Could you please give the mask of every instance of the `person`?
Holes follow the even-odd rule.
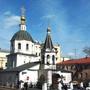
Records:
[[[64,90],[67,90],[67,85],[66,84],[62,87],[64,87]]]
[[[28,83],[26,81],[24,84],[24,90],[27,90],[28,88]]]

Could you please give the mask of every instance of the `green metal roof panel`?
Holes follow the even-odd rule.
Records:
[[[31,36],[27,31],[25,31],[19,30],[21,31],[16,32],[12,38],[11,41],[18,40],[26,40],[34,42],[34,41]]]

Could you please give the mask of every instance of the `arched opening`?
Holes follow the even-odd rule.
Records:
[[[30,49],[29,48],[29,44],[26,44],[26,50]]]
[[[55,56],[53,54],[52,59],[52,64],[55,64]]]
[[[47,55],[47,64],[50,64],[50,60],[48,59],[50,59],[50,55]]]
[[[21,49],[21,43],[18,43],[18,49]]]
[[[47,59],[50,59],[50,55],[47,55]]]

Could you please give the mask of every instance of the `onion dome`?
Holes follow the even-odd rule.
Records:
[[[15,40],[25,40],[29,41],[34,42],[34,41],[31,36],[26,30],[26,19],[24,13],[25,15],[25,11],[24,7],[20,8],[22,9],[21,13],[22,11],[21,15],[22,13],[20,20],[21,20],[20,27],[20,31],[16,32],[13,37],[12,36],[11,42]]]

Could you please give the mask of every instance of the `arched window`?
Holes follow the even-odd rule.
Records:
[[[26,50],[30,49],[29,48],[29,44],[26,44]]]
[[[39,83],[40,82],[43,84],[46,80],[44,73],[43,75],[42,73],[39,79]]]
[[[52,63],[55,64],[55,56],[53,54],[52,59]]]
[[[21,49],[21,43],[18,43],[18,49]]]
[[[36,57],[38,55],[36,52]]]
[[[47,59],[50,59],[50,55],[47,55]]]
[[[47,55],[47,64],[50,64],[49,58],[50,60],[50,55]]]

